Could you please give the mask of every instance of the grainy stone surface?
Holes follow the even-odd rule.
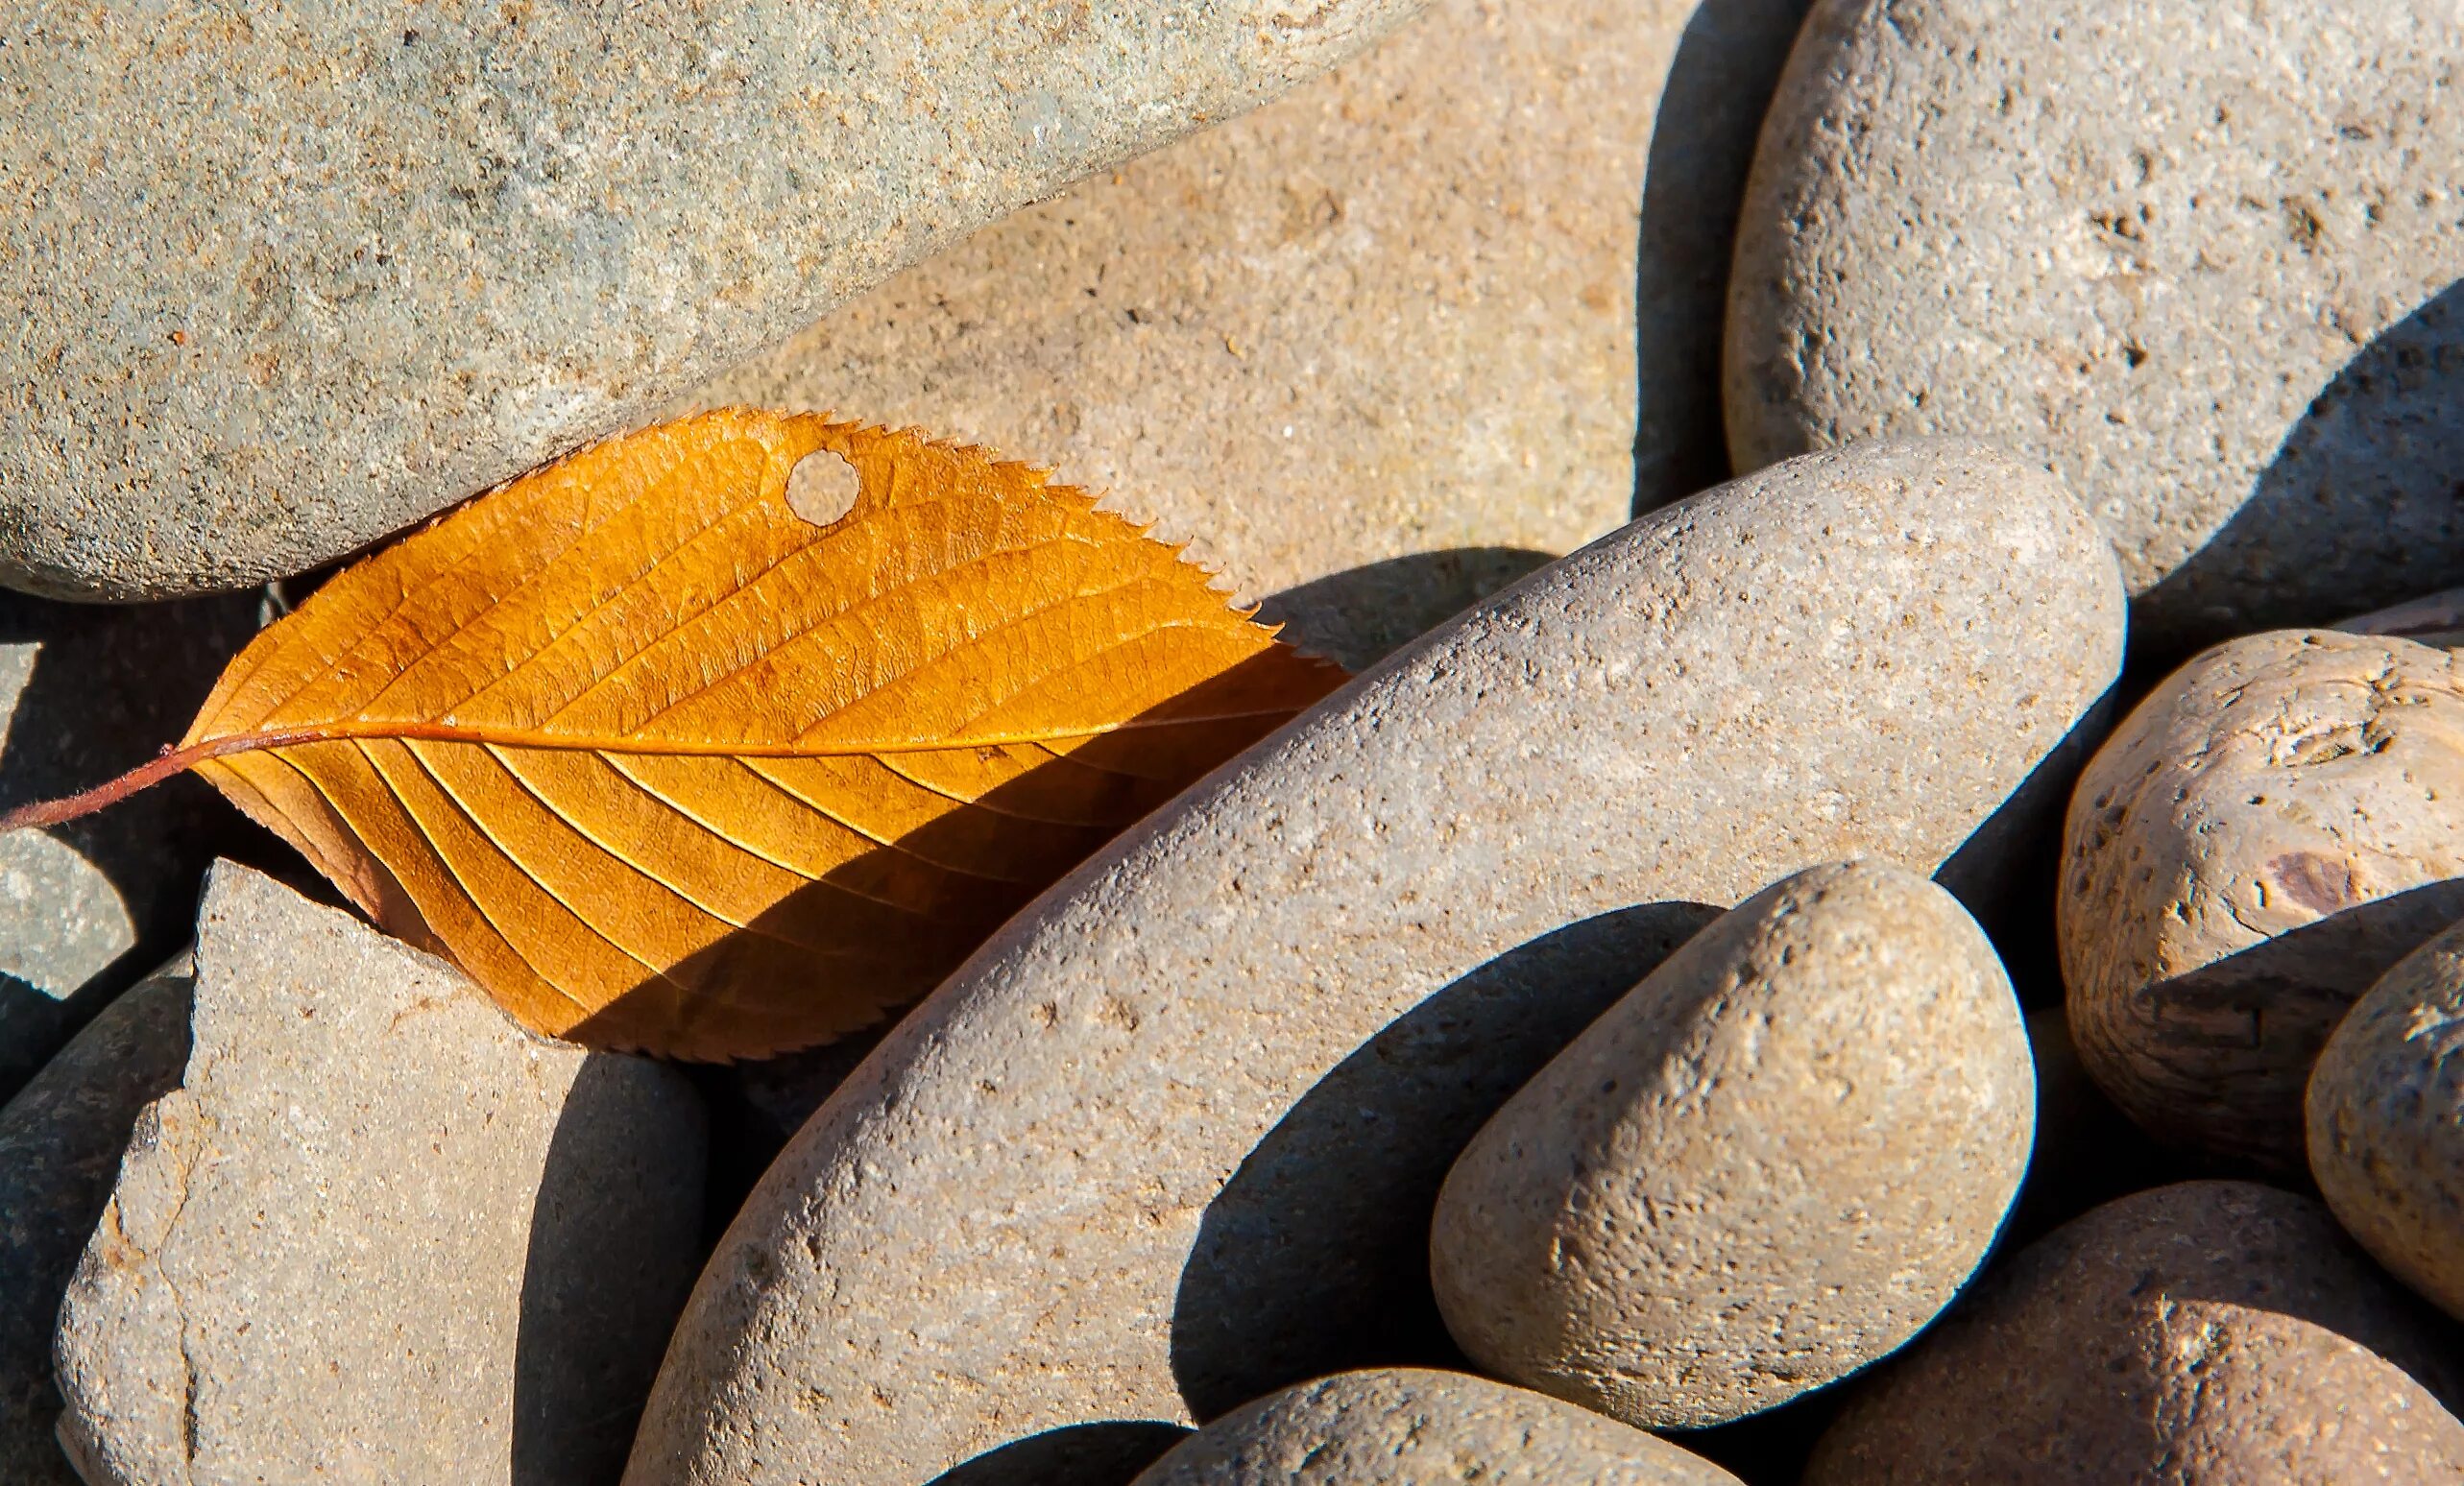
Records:
[[[1727,1423],[1839,1378],[1897,1348],[1941,1312],[1980,1263],[2017,1190],[2030,1150],[2035,1091],[2022,1015],[1991,943],[1947,892],[1900,866],[1871,862],[1808,869],[1766,889],[1697,935],[1591,1025],[1496,1113],[1455,1162],[1437,1204],[1430,1246],[1436,1298],[1454,1336],[1482,1370],[1648,1429]]]
[[[197,885],[221,835],[239,820],[204,782],[183,777],[76,823],[0,836],[0,1101],[4,1101],[112,996],[177,949],[188,934]],[[138,764],[182,734],[224,664],[255,633],[255,599],[240,596],[141,609],[103,610],[0,592],[0,809],[75,793]]]
[[[2323,1195],[2342,1225],[2393,1275],[2464,1321],[2464,925],[2448,929],[2398,963],[2364,995],[2328,1039],[2311,1075],[2307,1095],[2308,1163]]]
[[[1184,1442],[1138,1477],[1134,1486],[1550,1486],[1580,1481],[1618,1486],[1737,1486],[1736,1477],[1677,1446],[1546,1396],[1472,1376],[1417,1369],[1351,1372],[1296,1386],[1244,1406]]]
[[[1353,1363],[1398,1275],[1423,1284],[1427,1215],[1446,1165],[1495,1107],[1701,918],[1800,865],[1870,853],[1930,869],[1973,830],[2107,686],[2120,659],[2122,597],[2109,548],[2056,482],[1970,444],[1873,445],[1796,462],[1659,512],[1534,575],[1398,653],[1111,845],[1011,923],[894,1031],[774,1163],[703,1275],[655,1390],[627,1476],[637,1486],[826,1479],[909,1484],[1026,1436],[1097,1422],[1206,1419],[1288,1383]]]
[[[695,395],[695,402],[832,407],[874,420],[915,423],[1055,466],[1193,548],[1307,643],[1356,667],[1550,558],[1727,475],[1717,407],[1717,358],[1731,230],[1757,124],[1806,0],[1444,0],[1384,47],[1248,117],[1193,137],[1004,221],[887,283]]]
[[[1994,1267],[1977,1292],[1857,1395],[1817,1449],[1804,1486],[1947,1486],[1987,1481],[2020,1486],[2142,1481],[2180,1486],[2246,1486],[2255,1482],[2386,1483],[2424,1486],[2464,1478],[2464,1428],[2440,1402],[2456,1399],[2447,1338],[2429,1329],[2429,1312],[2372,1269],[2315,1201],[2254,1184],[2199,1181],[2135,1194],[2093,1210]]]
[[[1875,434],[1961,434],[1993,439],[2058,470],[2116,539],[2134,601],[2134,645],[2171,659],[2203,642],[2269,626],[2316,623],[2452,582],[2464,550],[2464,0],[1822,0],[1810,18],[1766,124],[1740,232],[1726,359],[1727,421],[1738,468]]]
[[[190,969],[183,957],[128,990],[101,1013],[18,1094],[0,1108],[0,1459],[11,1486],[76,1486],[78,1478],[53,1437],[62,1403],[53,1380],[53,1341],[62,1295],[109,1193],[133,1121],[142,1107],[177,1085],[188,1049]]]
[[[211,875],[199,918],[191,1054],[181,1086],[141,1113],[115,1188],[71,1282],[57,1338],[63,1442],[92,1486],[285,1486],[296,1481],[590,1483],[609,1477],[696,1258],[705,1144],[700,1106],[673,1069],[538,1040],[510,1022],[458,971],[250,871],[223,863]]]
[[[2393,962],[2464,913],[2464,676],[2452,653],[2399,639],[2299,630],[2246,636],[2210,650],[2161,683],[2116,731],[2081,777],[2066,825],[2059,902],[2059,940],[2071,1032],[2090,1073],[2150,1134],[2186,1149],[2296,1174],[2303,1166],[2302,1090],[2320,1044],[2355,999]]]
[[[1182,0],[1145,5],[847,4],[448,6],[419,11],[140,3],[94,10],[13,0],[0,8],[0,86],[13,120],[0,140],[12,208],[0,218],[0,583],[72,597],[149,597],[248,584],[314,566],[590,439],[639,421],[736,361],[988,220],[1320,72],[1416,8],[1413,0]]]

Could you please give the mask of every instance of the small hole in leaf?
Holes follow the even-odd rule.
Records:
[[[818,450],[804,457],[791,468],[786,494],[787,503],[796,515],[820,527],[834,524],[848,515],[859,497],[860,480],[857,469],[845,458],[830,450]]]

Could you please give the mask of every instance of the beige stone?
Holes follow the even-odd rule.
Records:
[[[2464,1427],[2440,1402],[2455,1400],[2452,1359],[2425,1309],[2372,1270],[2317,1202],[2256,1184],[2199,1181],[2138,1193],[2094,1210],[1994,1267],[1973,1296],[1857,1394],[1817,1448],[1804,1486],[2071,1486],[2080,1482],[2162,1482],[2169,1486],[2253,1486],[2259,1482],[2433,1486],[2464,1478]]]
[[[2007,976],[1984,933],[1945,891],[1904,868],[1879,861],[1807,869],[1762,891],[1700,933],[1601,1017],[1495,1114],[1453,1165],[1437,1205],[1431,1241],[1435,1295],[1455,1338],[1486,1372],[1647,1428],[1708,1426],[1768,1409],[1875,1361],[1930,1324],[1981,1262],[2016,1195],[2029,1156],[2035,1095],[2026,1032]]]
[[[1242,1407],[1181,1444],[1139,1476],[1132,1486],[1554,1486],[1583,1481],[1606,1486],[1740,1486],[1732,1474],[1673,1444],[1551,1398],[1472,1376],[1417,1369],[1352,1372],[1295,1386]]]
[[[637,423],[745,356],[989,220],[1318,74],[1417,9],[1417,0],[1149,0],[1136,5],[918,0],[894,5],[539,1],[505,6],[229,8],[138,0],[99,9],[0,3],[0,92],[12,106],[0,151],[10,205],[0,224],[0,583],[66,597],[139,598],[247,585],[313,567],[597,436]]]
[[[115,1186],[71,1280],[59,1321],[57,1374],[67,1406],[59,1434],[89,1486],[302,1486],[313,1482],[541,1486],[604,1481],[613,1473],[698,1252],[706,1136],[692,1088],[669,1067],[550,1043],[520,1030],[458,971],[245,868],[215,868],[199,913],[191,1055],[179,1087],[140,1112]]]
[[[2464,1318],[2464,926],[2457,925],[2429,940],[2382,975],[2328,1037],[2308,1082],[2306,1104],[2308,1162],[2324,1198],[2347,1231],[2392,1274],[2460,1320]]]
[[[2249,635],[2210,650],[2160,683],[2112,736],[2082,776],[2067,817],[2059,901],[2059,939],[2071,1031],[2087,1068],[2124,1110],[2158,1138],[2195,1151],[2297,1173],[2303,1165],[2302,1090],[2320,1044],[2353,1001],[2393,962],[2464,912],[2464,676],[2451,653],[2404,640],[2311,630]]]
[[[1724,374],[1730,444],[1739,469],[1851,439],[1948,433],[1994,440],[2060,473],[2115,539],[2134,599],[2134,645],[2169,662],[2204,643],[2263,628],[2319,623],[2451,583],[2464,559],[2464,419],[2456,418],[2464,366],[2464,4],[2456,0],[1824,0],[1815,7],[1765,126],[1739,235]]]
[[[664,1364],[627,1474],[632,1486],[757,1486],[801,1479],[907,1486],[1027,1436],[1097,1423],[1203,1419],[1352,1360],[1425,1278],[1426,1220],[1444,1169],[1499,1101],[1655,962],[1708,903],[1732,902],[1798,866],[1869,853],[1930,870],[1994,811],[2108,685],[2120,660],[2122,596],[2109,548],[2054,480],[1971,444],[1872,445],[1789,464],[1657,513],[1533,576],[1409,646],[1122,837],[1026,910],[902,1023],[787,1145],[712,1258]]]
[[[1050,465],[1181,540],[1310,644],[1356,667],[1547,559],[1727,475],[1717,407],[1717,359],[1731,232],[1755,130],[1806,0],[1443,0],[1388,44],[1252,115],[1185,140],[1005,220],[887,283],[696,395],[694,402],[827,407],[873,421],[910,422]]]

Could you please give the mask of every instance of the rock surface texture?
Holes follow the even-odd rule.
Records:
[[[2108,545],[2055,481],[1972,444],[1880,444],[1798,461],[1655,514],[1527,579],[1405,649],[1135,827],[1018,917],[889,1036],[775,1162],[706,1269],[661,1374],[626,1478],[636,1486],[833,1480],[907,1486],[1027,1435],[1097,1422],[1207,1418],[1334,1366],[1365,1329],[1373,1275],[1412,1269],[1441,1173],[1495,1105],[1655,962],[1682,924],[1804,864],[1872,853],[1929,870],[1977,828],[2109,684],[2120,659],[2123,599]]]
[[[314,566],[591,439],[639,421],[728,366],[969,230],[1095,171],[1245,108],[1341,60],[1415,8],[1413,0],[1202,0],[1101,8],[937,1],[906,6],[693,5],[664,0],[616,11],[572,1],[399,13],[332,6],[249,15],[222,7],[63,11],[41,0],[9,0],[0,9],[0,86],[14,119],[0,142],[12,205],[0,221],[0,315],[17,329],[0,347],[0,583],[67,597],[142,598],[250,584]]]
[[[2315,1201],[2252,1184],[2200,1181],[2138,1193],[2093,1210],[2022,1251],[1855,1399],[1817,1448],[1804,1486],[1928,1486],[1993,1481],[2017,1486],[2068,1486],[2077,1482],[2163,1481],[2172,1486],[2240,1486],[2259,1482],[2432,1484],[2464,1478],[2464,1427],[2440,1402],[2455,1398],[2444,1336],[2430,1329],[2428,1311],[2368,1265]]]
[[[252,872],[225,864],[214,870],[200,914],[192,1051],[181,1087],[147,1108],[60,1314],[57,1357],[67,1410],[60,1433],[90,1486],[356,1482],[587,1483],[611,1475],[696,1257],[705,1136],[698,1102],[673,1069],[538,1040],[512,1024],[457,971]]]
[[[2307,1096],[2308,1163],[2323,1195],[2346,1230],[2392,1274],[2460,1320],[2464,1320],[2464,927],[2454,927],[2430,940],[2379,978],[2330,1036],[2311,1074]]]
[[[1605,1486],[1737,1486],[1736,1477],[1675,1445],[1551,1398],[1476,1377],[1414,1368],[1346,1373],[1292,1388],[1246,1405],[1184,1442],[1136,1478],[1135,1486],[1555,1486],[1594,1481]]]
[[[1730,449],[1741,470],[1824,445],[1884,434],[1961,434],[1995,440],[2059,471],[2115,538],[2134,600],[2134,646],[2175,659],[2200,643],[2268,625],[2317,623],[2451,583],[2464,553],[2464,0],[2384,0],[2359,7],[2303,0],[1822,0],[1811,14],[1766,124],[1741,226],[1725,365]]]
[[[143,1106],[176,1086],[188,1050],[190,973],[184,958],[133,986],[103,1011],[16,1097],[0,1107],[0,1457],[10,1486],[77,1486],[78,1478],[53,1437],[62,1403],[53,1378],[53,1341],[62,1295],[109,1196],[133,1122]]]
[[[2321,1043],[2356,997],[2392,963],[2464,913],[2464,675],[2453,654],[2404,640],[2314,631],[2248,635],[2210,650],[2161,683],[2119,727],[2082,774],[2065,827],[2058,933],[2070,1027],[2084,1065],[2125,1111],[2162,1141],[2295,1174],[2304,1165],[2303,1089]]]
[[[4,1101],[109,999],[179,948],[188,934],[197,887],[220,836],[239,820],[202,780],[181,778],[99,814],[51,828],[0,834],[0,1103]],[[213,598],[163,609],[102,610],[0,592],[0,809],[71,794],[145,761],[157,747],[180,737],[225,662],[255,633],[254,596]]]
[[[1809,869],[1766,889],[1696,936],[1591,1025],[1492,1116],[1451,1169],[1436,1209],[1431,1243],[1435,1294],[1454,1336],[1484,1371],[1648,1428],[1727,1424],[1839,1378],[1897,1348],[1943,1310],[1982,1259],[2017,1190],[2029,1155],[2035,1096],[2026,1031],[2008,979],[1982,930],[1945,890],[1899,866],[1876,862]]]
[[[1806,0],[1443,0],[1385,46],[1247,117],[1194,136],[1000,223],[887,283],[695,395],[695,402],[823,407],[989,444],[1047,463],[1182,540],[1310,645],[1357,667],[1542,562],[1727,475],[1717,401],[1717,359],[1731,234],[1755,131]]]

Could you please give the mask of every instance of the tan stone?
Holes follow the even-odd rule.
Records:
[[[1182,141],[985,229],[703,390],[693,401],[827,407],[873,421],[910,422],[1049,465],[1148,519],[1295,627],[1295,637],[1356,666],[1552,557],[1727,475],[1717,407],[1717,356],[1731,231],[1756,126],[1806,0],[1444,0],[1381,48],[1257,113]]]
[[[2405,640],[2318,631],[2253,635],[2211,649],[2163,681],[2122,724],[2083,773],[2068,814],[2057,913],[2070,1027],[2085,1066],[2126,1113],[2160,1139],[2192,1150],[2296,1173],[2303,1165],[2302,1090],[2320,1044],[2353,1001],[2394,961],[2464,913],[2464,676],[2452,654]]]
[[[1859,1392],[1818,1446],[1804,1486],[2070,1486],[2082,1482],[2162,1482],[2169,1486],[2244,1486],[2281,1482],[2435,1486],[2464,1478],[2464,1427],[2440,1402],[2455,1398],[2452,1361],[2426,1310],[2370,1268],[2317,1202],[2256,1184],[2200,1181],[2137,1193],[2095,1210],[1995,1266],[1972,1297]]]
[[[1467,1375],[1413,1369],[1347,1373],[1292,1387],[1241,1408],[1188,1439],[1137,1477],[1132,1486],[1568,1486],[1577,1481],[1610,1486],[1740,1486],[1730,1474],[1666,1441],[1545,1396]]]
[[[190,1057],[180,1086],[139,1113],[114,1188],[70,1282],[56,1338],[61,1442],[90,1486],[294,1486],[341,1480],[364,1486],[582,1486],[611,1475],[698,1251],[706,1134],[693,1090],[673,1068],[544,1041],[519,1029],[457,971],[247,869],[219,863],[199,910]]]
[[[1430,1249],[1437,1300],[1456,1339],[1484,1371],[1648,1428],[1700,1428],[1760,1412],[1863,1367],[1905,1343],[1945,1307],[1980,1263],[2017,1190],[2030,1150],[2035,1091],[2022,1015],[1991,943],[1947,892],[1902,867],[1871,862],[1808,869],[1767,888],[1697,935],[1591,1025],[1496,1113],[1455,1162],[1437,1204]]]
[[[2464,1318],[2464,924],[2430,939],[2381,976],[2330,1035],[2307,1083],[2307,1105],[2308,1163],[2325,1199],[2346,1230],[2392,1274],[2460,1320]]]
[[[2109,547],[2055,481],[1970,444],[1872,445],[1795,462],[1648,516],[1440,626],[1182,796],[1054,886],[903,1021],[783,1151],[705,1271],[664,1368],[628,1469],[632,1486],[759,1486],[802,1479],[904,1486],[1045,1430],[1211,1417],[1280,1386],[1350,1364],[1425,1279],[1427,1217],[1444,1169],[1500,1100],[1645,971],[1699,915],[1803,864],[1872,853],[1930,870],[1994,811],[2108,685],[2120,660],[2122,598]]]
[[[2170,662],[2202,644],[2263,628],[2314,624],[2453,582],[2464,558],[2464,419],[2455,417],[2464,367],[2464,62],[2458,0],[1824,0],[1814,9],[1765,126],[1740,231],[1725,364],[1727,419],[1738,468],[1860,438],[1946,434],[1991,439],[2058,472],[2114,536],[2134,598],[2134,646]]]

